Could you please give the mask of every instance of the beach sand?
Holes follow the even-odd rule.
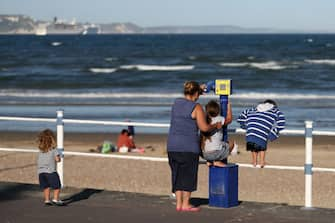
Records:
[[[64,162],[64,185],[79,188],[93,188],[118,191],[123,191],[156,194],[170,194],[170,170],[167,162],[119,159],[113,158],[81,157],[83,156],[66,155]],[[254,201],[304,206],[305,182],[303,170],[285,170],[239,167],[239,201]],[[37,153],[9,152],[0,152],[0,181],[37,184],[36,161]],[[266,159],[268,165],[298,166],[303,167],[305,159],[305,138],[301,136],[281,136],[278,140],[269,144]],[[313,206],[320,207],[335,208],[335,172],[313,172]],[[105,140],[109,140],[115,143],[117,138],[117,134],[101,133],[97,134],[87,133],[66,133],[64,137],[64,147],[66,151],[87,152],[91,149],[94,149]],[[335,168],[335,137],[318,136],[313,138],[313,167]],[[126,156],[166,157],[166,134],[137,134],[134,139],[137,145],[145,148],[145,154],[127,153]],[[35,141],[37,133],[33,132],[0,132],[0,148],[17,148],[36,149]],[[244,136],[231,134],[229,139],[237,141],[239,148],[239,155],[229,158],[229,162],[247,164],[251,163],[251,154],[245,150],[245,143]],[[208,167],[202,163],[199,167],[198,190],[191,195],[195,197],[208,198]]]

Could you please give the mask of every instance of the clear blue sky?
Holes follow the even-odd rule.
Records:
[[[55,16],[65,19],[68,21],[75,17],[77,21],[84,22],[106,23],[115,22],[132,22],[138,25],[143,26],[178,25],[233,25],[245,27],[290,29],[309,30],[322,30],[335,31],[335,0],[92,0],[4,0],[0,0],[0,14],[25,14],[37,19],[50,20]]]

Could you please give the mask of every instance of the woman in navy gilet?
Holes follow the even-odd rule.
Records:
[[[184,84],[184,97],[176,99],[172,107],[171,114],[171,120],[167,144],[167,148],[170,168],[172,173],[172,191],[176,196],[176,211],[199,211],[199,207],[193,207],[189,202],[191,193],[197,189],[197,182],[198,168],[200,149],[200,144],[199,129],[205,132],[222,127],[221,123],[216,123],[211,125],[207,124],[205,113],[201,105],[196,102],[203,91],[203,87],[194,81],[189,81]]]

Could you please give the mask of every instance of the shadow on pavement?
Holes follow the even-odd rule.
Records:
[[[191,197],[190,202],[193,206],[199,207],[197,206],[207,205],[209,204],[209,200],[205,198],[192,198]]]
[[[99,193],[100,193],[104,190],[90,189],[87,188],[78,193],[71,196],[63,200],[65,204],[68,204],[76,202],[87,199],[94,194]]]
[[[35,185],[27,184],[11,183],[7,183],[5,184],[1,184],[0,189],[0,202],[10,200],[14,200],[22,198],[24,193],[28,191],[39,191],[39,188]]]

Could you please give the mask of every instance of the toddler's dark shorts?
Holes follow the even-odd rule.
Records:
[[[58,189],[62,186],[61,185],[59,176],[57,172],[52,172],[54,173],[41,173],[39,174],[39,178],[40,188],[43,189],[50,188],[54,189]]]

